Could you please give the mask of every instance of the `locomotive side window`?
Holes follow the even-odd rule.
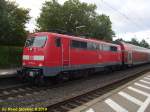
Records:
[[[84,42],[79,43],[81,44],[81,48],[86,49],[87,48],[87,44],[88,43]]]
[[[94,43],[91,45],[93,46],[93,50],[96,50],[97,49],[97,45]]]
[[[103,45],[103,50],[106,51],[110,51],[110,46],[106,45]]]
[[[89,48],[87,49],[92,49],[92,43],[89,42],[87,46]]]
[[[80,42],[75,40],[72,40],[71,45],[71,47],[76,48],[80,48]]]
[[[83,42],[80,41],[72,40],[71,45],[72,48],[79,48],[84,49],[95,50],[99,49],[97,50],[102,50],[102,45],[97,44],[97,43],[90,42],[86,43],[88,42],[85,42],[81,41]]]
[[[97,45],[97,44],[90,42],[87,44],[87,48],[91,50],[96,50],[98,48]]]
[[[56,47],[61,47],[61,39],[57,37],[56,36],[55,43]]]
[[[87,44],[88,43],[79,41],[73,40],[72,40],[71,45],[72,48],[79,48],[86,49],[87,48]]]
[[[113,46],[110,47],[111,51],[116,52],[117,52],[117,47]]]
[[[99,44],[98,47],[99,50],[102,50],[102,45]]]

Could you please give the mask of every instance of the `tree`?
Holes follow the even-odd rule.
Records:
[[[89,4],[82,2],[82,3],[78,0],[69,0],[65,2],[64,3],[63,5],[59,4],[57,0],[52,0],[50,1],[46,1],[43,6],[41,12],[40,16],[37,20],[37,25],[40,31],[52,31],[58,29],[65,32],[69,34],[79,35],[81,36],[94,37],[98,39],[111,40],[114,33],[111,28],[111,22],[108,16],[104,15],[100,15],[95,12],[96,8],[97,8],[95,4]]]
[[[16,4],[15,2],[11,2],[3,0],[0,0],[0,43],[4,45],[23,45],[27,32],[25,30],[25,25],[28,21],[30,19],[29,14],[29,10],[27,9],[19,8]]]
[[[116,35],[115,34],[112,30],[111,27],[112,29],[111,22],[108,16],[104,15],[103,15],[96,16],[96,19],[92,21],[94,22],[91,23],[94,23],[90,26],[92,26],[91,29],[92,27],[91,31],[92,31],[90,36],[95,37],[96,37],[103,40],[110,41],[111,40],[112,42],[112,36]]]
[[[128,43],[135,45],[140,46],[140,44],[138,40],[136,38],[132,38],[130,42],[129,40]]]
[[[140,43],[140,45],[141,47],[150,48],[149,44],[143,39]]]
[[[139,40],[138,42],[136,38],[132,38],[131,41],[127,41],[121,40],[123,41],[137,46],[148,48],[150,48],[150,46],[144,39],[139,42]]]

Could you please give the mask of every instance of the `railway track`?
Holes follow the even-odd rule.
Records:
[[[120,80],[112,82],[109,84],[103,87],[96,89],[80,95],[78,96],[73,97],[63,101],[57,103],[49,106],[46,108],[51,112],[67,112],[73,109],[86,103],[103,95],[127,83],[128,82],[129,82],[142,75],[149,71],[150,69],[146,69],[148,70],[144,70],[140,72],[135,72],[134,75],[130,76]]]
[[[83,78],[76,80],[70,81],[63,83],[54,85],[50,85],[45,87],[39,87],[28,85],[21,85],[17,87],[12,87],[1,89],[0,94],[0,106],[3,107],[48,107],[49,112],[60,112],[67,111],[80,105],[101,95],[107,92],[112,89],[116,88],[121,85],[121,84],[131,80],[141,75],[145,72],[149,70],[150,70],[150,66],[148,65],[143,65],[145,66],[140,66],[132,68],[127,69],[122,71],[118,71],[111,73],[98,73],[97,75],[86,77],[88,78]]]
[[[17,80],[17,75],[11,75],[7,76],[7,74],[5,77],[3,76],[4,77],[0,76],[0,90],[2,90],[8,88],[12,88],[16,86],[16,87],[20,85],[20,86],[25,83],[21,82],[18,78]]]

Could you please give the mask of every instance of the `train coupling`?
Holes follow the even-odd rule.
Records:
[[[26,68],[22,68],[24,69],[18,70],[18,75],[25,78],[27,77],[30,78],[34,78],[42,75],[42,70],[40,69],[33,69],[29,68],[31,69]]]

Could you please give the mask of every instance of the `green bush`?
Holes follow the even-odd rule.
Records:
[[[23,49],[22,51],[23,48],[19,47],[5,46],[0,46],[0,68],[11,68],[20,67],[21,66],[22,58],[22,53]]]

